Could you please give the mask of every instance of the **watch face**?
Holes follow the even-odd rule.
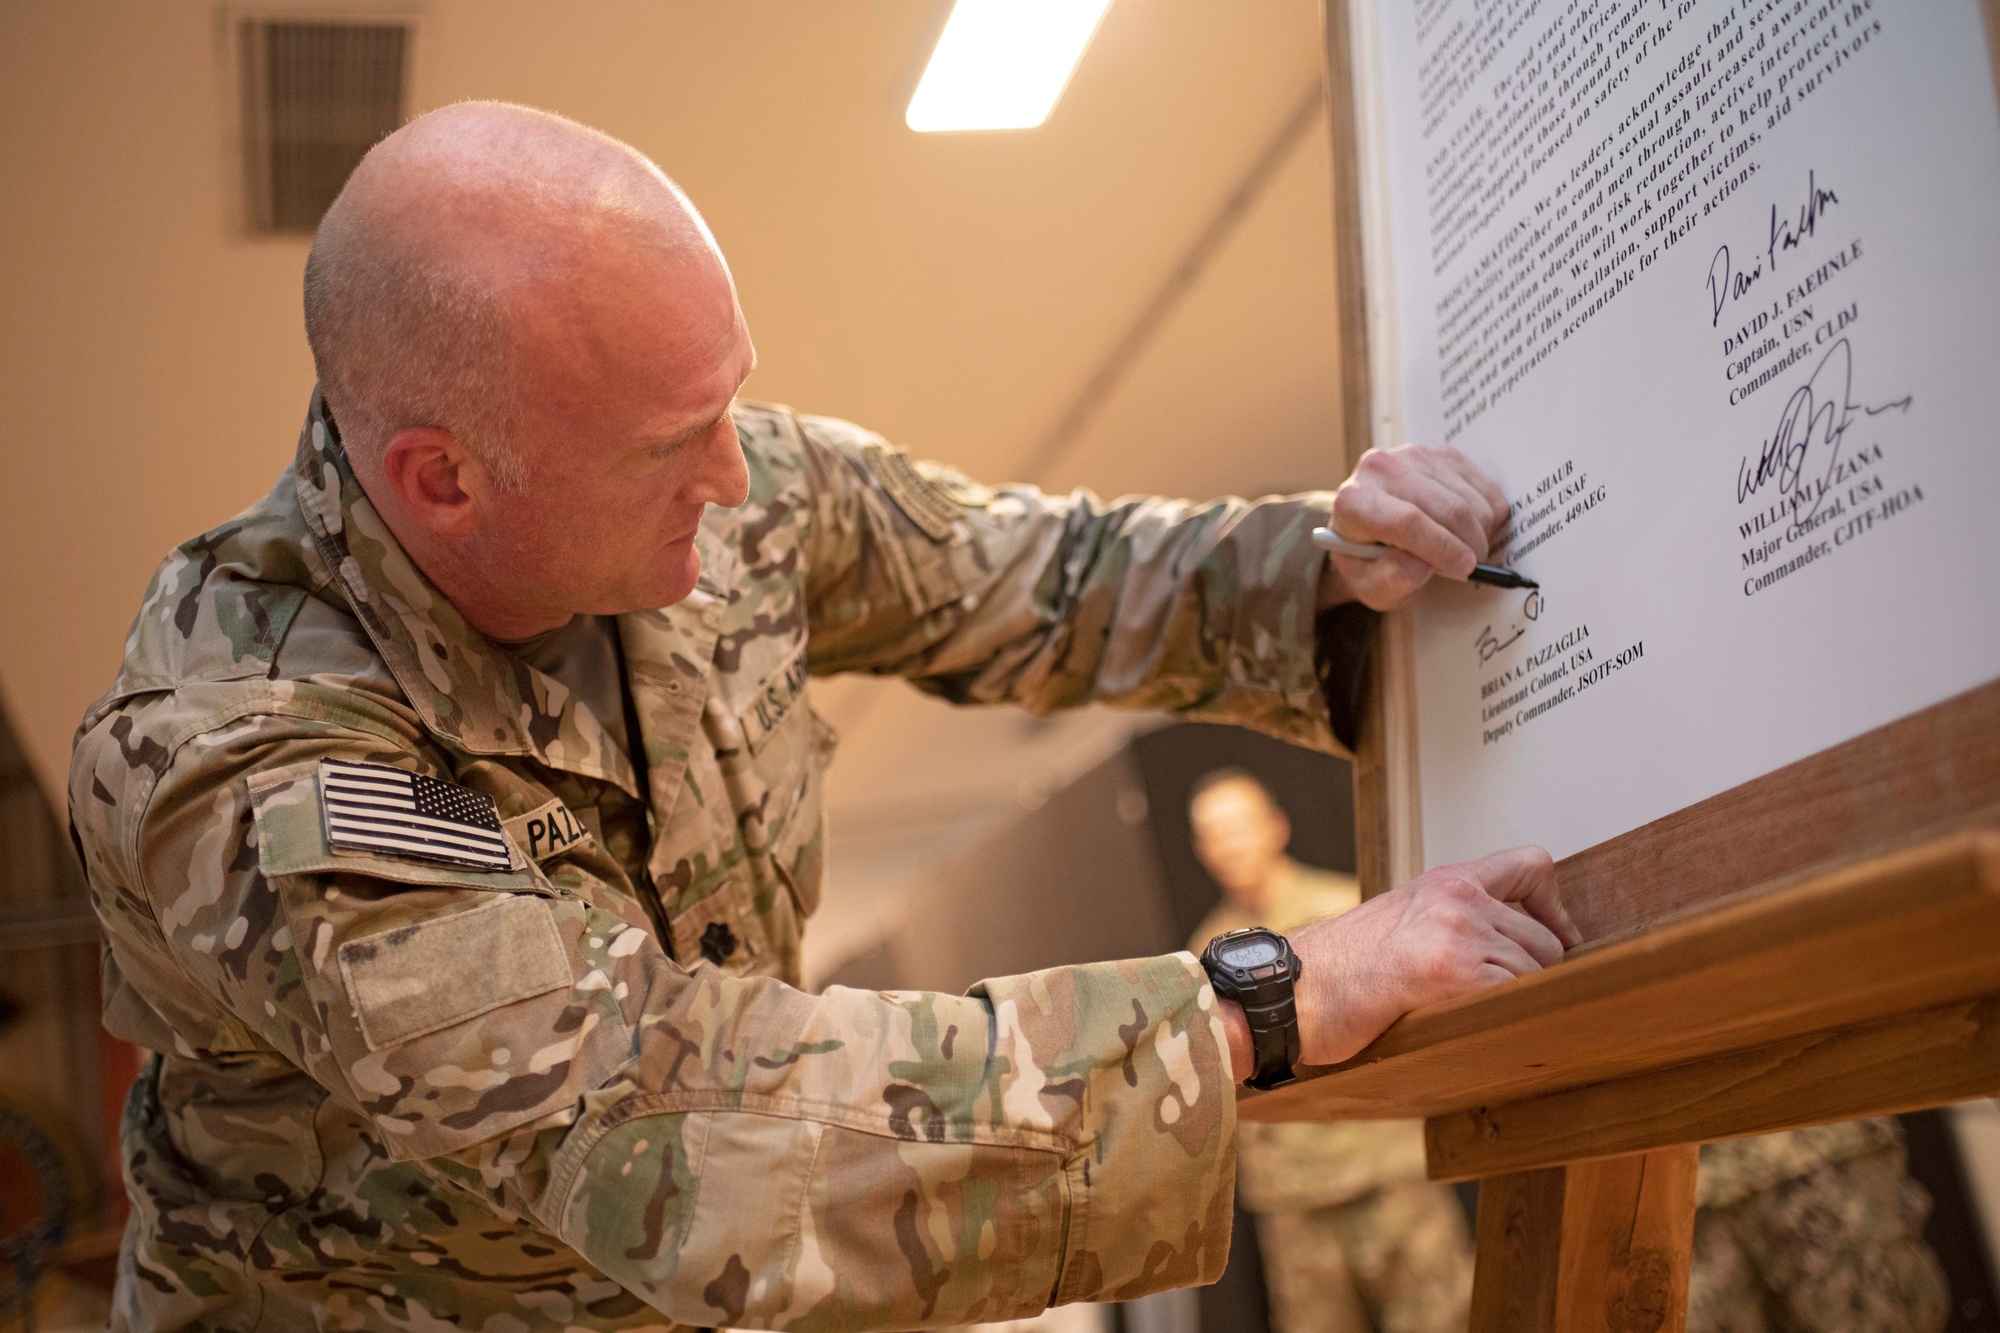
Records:
[[[1254,938],[1226,947],[1221,953],[1222,960],[1231,967],[1242,968],[1254,967],[1273,962],[1281,957],[1281,951],[1277,942],[1267,938]]]

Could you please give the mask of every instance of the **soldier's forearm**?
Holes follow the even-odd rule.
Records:
[[[538,1217],[615,1280],[683,1323],[776,1328],[806,1321],[825,1331],[908,1328],[1030,1315],[1052,1302],[1118,1299],[1216,1278],[1226,1255],[1233,1179],[1233,1093],[1215,999],[1194,959],[1182,956],[1066,968],[984,982],[969,996],[875,994],[834,988],[815,998],[754,980],[699,974],[703,1000],[690,1015],[648,1025],[624,1096],[590,1098],[600,1106],[555,1149]],[[755,1191],[720,1185],[754,1178]]]

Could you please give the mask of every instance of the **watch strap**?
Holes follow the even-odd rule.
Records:
[[[1282,999],[1263,1006],[1241,1004],[1250,1032],[1253,1055],[1253,1073],[1245,1082],[1254,1089],[1266,1090],[1295,1082],[1300,1043],[1294,998],[1288,995]]]

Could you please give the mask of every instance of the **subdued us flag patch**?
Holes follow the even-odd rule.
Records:
[[[327,841],[330,848],[431,860],[498,871],[513,867],[512,849],[501,828],[493,798],[468,788],[389,766],[322,759],[320,781]]]

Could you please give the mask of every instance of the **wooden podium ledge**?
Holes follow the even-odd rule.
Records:
[[[1251,1121],[1426,1118],[1431,1176],[1440,1179],[1473,1177],[1926,1106],[2000,1092],[2000,831],[1959,834],[1692,917],[1637,938],[1578,953],[1547,971],[1406,1016],[1351,1061],[1306,1071],[1300,1082],[1274,1092],[1244,1095],[1239,1115]]]

